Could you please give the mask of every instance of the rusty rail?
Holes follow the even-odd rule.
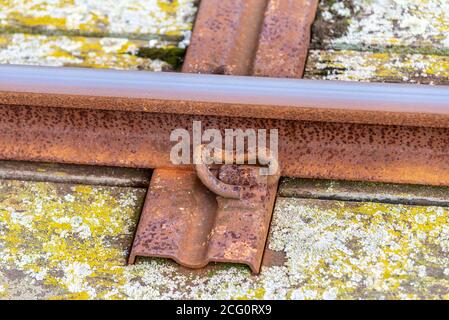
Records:
[[[171,74],[32,67],[0,66],[0,159],[9,159],[152,168],[172,167],[169,157],[171,145],[169,138],[171,130],[179,127],[191,130],[193,120],[202,120],[203,128],[223,129],[228,128],[279,128],[279,162],[284,176],[442,185],[449,185],[448,145],[449,141],[449,89],[444,87],[311,81],[301,80],[183,74]]]
[[[310,29],[317,10],[318,0],[225,0],[209,0],[201,2],[192,37],[192,42],[188,49],[182,72],[216,74],[266,76],[286,78],[302,78],[310,40]]]
[[[366,83],[335,81],[305,80],[173,73],[149,73],[145,72],[67,68],[0,65],[0,105],[56,107],[81,109],[161,113],[289,120],[297,120],[370,124],[417,126],[432,127],[449,127],[449,90],[447,86],[434,86],[403,84]]]
[[[202,266],[211,261],[221,261],[247,263],[254,272],[259,273],[269,228],[279,179],[279,170],[267,180],[258,174],[254,167],[224,165],[213,174],[205,163],[196,165],[196,173],[186,174],[179,170],[169,173],[162,169],[156,169],[148,191],[146,201],[130,255],[131,262],[136,255],[169,257],[186,266]],[[318,0],[227,0],[202,1],[195,25],[192,41],[187,52],[182,71],[192,73],[213,73],[233,75],[247,75],[301,78],[305,67],[311,24],[316,11]],[[165,200],[167,204],[162,211],[158,209]],[[195,148],[201,156],[201,145]],[[277,159],[271,158],[271,164],[277,163]],[[220,115],[226,107],[217,110]],[[172,186],[182,186],[180,191]],[[210,102],[203,112],[209,109]],[[182,203],[188,203],[187,209]],[[212,191],[215,196],[205,191]],[[236,116],[235,111],[230,114]]]
[[[187,166],[181,170],[170,162],[170,133],[176,128],[186,128],[191,134],[194,119],[202,121],[202,129],[275,129],[279,130],[279,160],[281,174],[294,177],[358,180],[441,185],[449,185],[449,88],[439,87],[312,81],[274,78],[302,78],[312,26],[318,0],[209,0],[202,2],[182,71],[186,73],[214,73],[228,76],[130,72],[94,70],[0,66],[0,159],[10,159],[151,168],[155,168],[129,258],[131,263],[139,256],[169,257],[188,267],[201,267],[212,261],[247,263],[256,274],[260,269],[277,189],[279,173],[267,180],[254,166],[228,164],[212,169],[205,165]],[[235,77],[235,75],[266,76],[273,78]]]
[[[217,177],[228,185],[240,185],[256,181],[256,185],[247,187],[239,200],[216,197],[200,182],[194,170],[166,170],[172,165],[169,159],[171,145],[170,132],[177,128],[187,128],[191,133],[193,120],[202,120],[203,129],[279,129],[279,163],[283,175],[297,177],[360,180],[449,185],[449,89],[442,87],[410,86],[307,81],[263,78],[178,74],[159,74],[93,70],[2,66],[0,72],[0,159],[7,159],[155,168],[129,259],[133,263],[137,255],[168,257],[188,267],[201,267],[212,261],[247,263],[256,274],[260,270],[277,184],[266,184],[249,168],[224,168]],[[250,182],[241,178],[251,176]]]

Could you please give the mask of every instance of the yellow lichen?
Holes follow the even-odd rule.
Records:
[[[182,270],[172,261],[161,259],[140,259],[136,265],[125,266],[128,252],[145,192],[141,189],[66,185],[47,183],[0,181],[0,191],[4,197],[0,200],[0,297],[19,297],[24,295],[22,288],[27,286],[26,297],[66,299],[118,299],[179,298],[264,299],[407,298],[444,298],[449,290],[449,257],[449,212],[446,208],[393,205],[370,203],[354,204],[341,202],[279,198],[276,205],[269,243],[270,250],[285,251],[286,263],[282,266],[264,266],[259,276],[251,275],[247,267],[220,264],[209,268],[209,272],[199,273]]]
[[[65,298],[102,298],[101,292],[97,292],[97,288],[109,289],[116,283],[117,277],[123,273],[123,266],[126,260],[126,250],[130,243],[144,190],[136,189],[120,194],[125,188],[108,188],[109,191],[99,187],[81,186],[68,187],[63,185],[54,185],[43,183],[34,183],[6,182],[0,188],[21,190],[20,195],[6,199],[1,203],[0,226],[0,242],[2,246],[2,265],[8,269],[15,268],[24,272],[35,282],[42,283],[42,285],[59,287],[67,292]],[[95,289],[89,284],[95,281]]]
[[[305,78],[318,79],[363,81],[411,82],[416,83],[445,84],[449,83],[449,56],[413,54],[399,54],[388,52],[362,52],[345,50],[337,51],[311,50],[306,68]]]
[[[138,57],[132,53],[140,47],[146,45],[146,42],[142,41],[119,38],[94,38],[59,36],[49,36],[25,34],[5,34],[0,36],[0,42],[4,41],[8,45],[0,46],[0,63],[25,64],[59,66],[74,66],[100,68],[131,69],[142,69],[154,71],[161,71],[163,67],[168,67],[168,64],[159,60],[154,60]]]
[[[103,36],[114,35],[127,36],[150,39],[152,35],[182,37],[183,33],[191,29],[196,9],[195,0],[178,0],[174,1],[162,0],[104,0],[98,3],[87,0],[70,1],[62,0],[51,1],[43,0],[14,0],[14,1],[0,1],[0,9],[2,13],[2,26],[7,29],[19,29],[24,32],[36,31],[37,26],[40,32],[48,35],[55,32],[59,34],[99,35]]]
[[[174,13],[175,15],[178,9],[179,5],[179,4],[178,0],[171,1],[163,0],[157,0],[157,4],[160,9],[164,12],[173,15]]]
[[[429,51],[443,50],[448,53],[449,45],[447,31],[449,27],[449,3],[445,0],[410,0],[406,1],[400,0],[363,0],[335,1],[321,0],[320,5],[320,18],[328,27],[330,32],[318,32],[316,36],[323,38],[316,42],[324,44],[329,49],[346,49],[369,50],[373,48],[385,50],[394,45],[396,52],[405,52],[408,46],[417,49],[425,47]],[[336,34],[335,30],[340,30],[344,20],[344,30],[339,31],[343,34]]]

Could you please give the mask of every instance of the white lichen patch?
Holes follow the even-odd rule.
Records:
[[[83,33],[93,33],[121,35],[132,35],[136,36],[151,35],[183,36],[183,32],[190,30],[196,13],[195,0],[67,0],[1,0],[0,5],[0,27],[7,28],[38,28],[49,31],[71,31]]]
[[[162,259],[140,259],[136,265],[126,266],[126,261],[145,191],[141,189],[60,185],[47,183],[0,181],[0,191],[3,195],[0,204],[0,298],[128,299],[329,299],[354,298],[449,298],[449,256],[449,210],[436,207],[417,207],[368,203],[350,204],[342,202],[281,198],[277,200],[268,248],[285,254],[286,262],[282,265],[264,266],[260,275],[254,276],[246,266],[217,264],[198,272],[178,267],[174,262]],[[25,224],[11,215],[15,212],[34,217]],[[81,225],[91,230],[89,235],[80,236],[78,230]]]
[[[273,249],[286,251],[291,286],[300,287],[293,293],[298,297],[315,296],[325,298],[390,298],[413,297],[421,298],[440,297],[449,297],[449,278],[444,276],[445,267],[449,262],[449,256],[443,252],[447,236],[444,231],[449,221],[449,210],[433,207],[412,207],[397,205],[369,204],[352,204],[339,202],[280,198],[277,203],[276,218],[273,227],[270,245]],[[438,210],[441,214],[432,222],[427,218],[434,215]],[[424,238],[419,237],[421,233],[426,234]]]
[[[342,49],[378,46],[383,47],[397,46],[414,47],[424,47],[430,50],[441,49],[445,50],[449,49],[449,2],[445,0],[342,0],[333,1],[322,0],[320,6],[321,15],[325,21],[336,24],[340,23],[339,19],[346,18],[345,32],[340,36],[335,38],[330,35],[322,35],[326,38],[323,43],[329,47]]]
[[[0,35],[0,64],[17,64],[51,66],[72,66],[102,68],[127,69],[142,69],[152,71],[159,71],[170,67],[167,63],[157,59],[153,60],[146,58],[137,57],[134,54],[138,48],[146,45],[147,41],[131,40],[120,38],[98,38],[63,36],[52,36],[28,34],[17,33],[15,34],[6,34]]]
[[[413,54],[408,54],[364,52],[344,50],[339,51],[329,50],[310,50],[304,78],[316,79],[358,81],[403,82],[435,84],[449,84],[449,56]]]

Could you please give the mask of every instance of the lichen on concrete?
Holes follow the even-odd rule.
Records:
[[[189,43],[192,26],[198,4],[193,0],[154,0],[146,1],[136,0],[102,1],[80,0],[58,0],[54,1],[42,0],[0,0],[0,63],[7,63],[52,66],[71,66],[101,68],[132,69],[155,71],[171,71],[178,68],[182,61],[185,50]],[[140,54],[155,49],[159,54]]]
[[[2,288],[0,295],[5,298],[22,298],[26,297],[39,298],[86,298],[105,297],[106,293],[111,294],[120,279],[120,264],[126,257],[145,190],[113,187],[106,188],[77,185],[54,184],[34,182],[2,181],[0,185],[1,192],[0,219],[0,284]]]
[[[290,279],[295,288],[293,295],[299,298],[372,298],[376,299],[449,298],[449,278],[445,273],[449,260],[448,250],[449,238],[449,210],[438,207],[421,207],[367,203],[358,203],[280,198],[277,204],[277,217],[273,227],[273,240],[269,243],[273,250],[285,250],[288,261],[287,266],[291,274]]]
[[[213,299],[262,299],[415,298],[449,298],[449,261],[449,209],[437,207],[418,207],[369,203],[352,204],[343,202],[278,198],[268,248],[285,255],[285,263],[281,265],[266,263],[260,275],[252,275],[246,266],[222,264],[213,264],[202,270],[192,270],[180,267],[170,260],[141,258],[136,265],[126,266],[126,260],[144,196],[145,190],[132,188],[100,187],[32,182],[0,181],[0,297],[7,299],[18,298],[61,299]]]
[[[154,71],[160,71],[173,68],[170,64],[159,59],[144,58],[136,56],[139,48],[146,45],[146,41],[135,40],[131,40],[124,38],[95,38],[68,36],[53,36],[17,33],[15,34],[4,34],[0,35],[0,64],[17,64],[51,66],[70,66],[100,68],[129,69],[134,69]]]
[[[89,0],[1,0],[0,5],[0,26],[5,30],[18,28],[28,32],[35,30],[40,33],[75,33],[86,36],[93,35],[131,37],[145,38],[149,39],[155,35],[183,37],[184,33],[190,31],[196,11],[196,5],[194,0],[106,0],[99,1]]]
[[[385,82],[404,82],[434,84],[449,84],[449,1],[442,0],[321,0],[317,17],[314,24],[312,42],[305,77],[315,79]]]
[[[404,82],[430,84],[449,84],[449,56],[413,54],[403,54],[384,52],[364,52],[345,50],[310,50],[306,69],[305,78],[314,79],[357,81],[392,82]]]
[[[449,53],[449,2],[445,0],[344,0],[340,1],[332,0],[321,0],[319,10],[318,19],[315,26],[315,36],[312,42],[316,49],[324,49],[383,50],[392,50],[398,52],[402,52],[411,48],[417,53]],[[323,32],[326,30],[337,30],[337,32]]]

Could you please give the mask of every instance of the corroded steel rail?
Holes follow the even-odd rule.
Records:
[[[310,40],[310,29],[315,17],[319,0],[208,0],[201,2],[199,12],[197,16],[191,44],[188,50],[182,72],[217,74],[265,76],[287,78],[302,78]]]
[[[445,86],[435,86],[404,84],[367,83],[336,81],[281,79],[253,77],[171,73],[157,73],[134,71],[103,70],[72,68],[42,67],[0,65],[0,105],[56,107],[81,109],[161,113],[254,118],[371,124],[437,127],[449,128],[449,88]]]
[[[280,175],[272,175],[268,181],[265,176],[260,176],[256,168],[249,166],[233,166],[226,163],[213,174],[204,163],[196,167],[196,172],[190,171],[155,169],[153,174],[129,259],[132,263],[135,256],[146,256],[169,257],[185,266],[200,267],[212,261],[222,261],[248,264],[254,273],[259,273],[266,242]],[[208,0],[201,2],[193,34],[182,69],[186,73],[196,73],[301,78],[304,70],[309,42],[311,26],[317,8],[318,0]],[[218,106],[216,115],[220,115],[224,110],[229,110],[228,106]],[[209,103],[201,112],[206,113],[213,104]],[[202,150],[198,144],[194,150]],[[236,112],[231,111],[231,115],[236,116]]]
[[[187,129],[192,134],[193,120],[200,120],[203,129],[271,129],[279,130],[279,162],[282,175],[298,177],[449,185],[449,89],[442,87],[410,86],[298,80],[278,78],[301,78],[306,60],[311,28],[318,0],[208,0],[201,3],[192,38],[182,69],[184,73],[214,73],[228,76],[132,72],[7,66],[0,67],[0,159],[10,159],[151,168],[155,168],[129,257],[131,263],[139,256],[169,257],[187,267],[203,267],[211,261],[247,263],[256,274],[260,270],[278,184],[279,174],[266,179],[255,166],[226,164],[212,169],[205,165],[178,167],[172,164],[169,158],[171,148],[170,133],[177,128]],[[273,78],[239,77],[234,76],[267,76]]]
[[[279,159],[282,175],[296,177],[340,179],[440,185],[449,185],[449,88],[413,85],[373,84],[185,74],[171,74],[32,67],[0,66],[0,159],[10,159],[153,168],[172,167],[169,157],[172,144],[169,140],[170,132],[178,127],[191,130],[193,120],[201,120],[204,128],[279,129]]]

